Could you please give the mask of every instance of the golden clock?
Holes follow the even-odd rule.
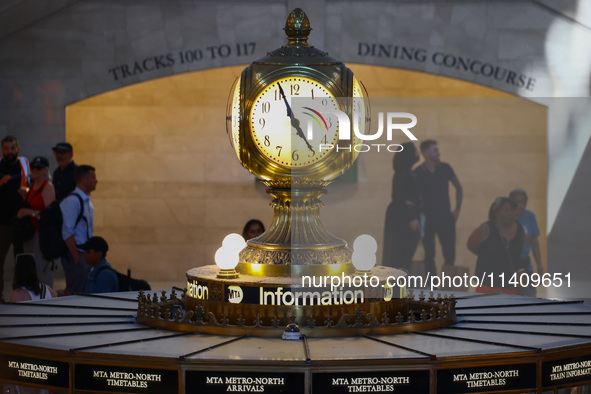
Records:
[[[296,9],[289,15],[285,29],[289,43],[254,62],[244,70],[231,90],[226,115],[228,135],[241,164],[269,187],[267,192],[273,196],[274,218],[266,232],[259,237],[249,240],[240,257],[239,272],[253,272],[253,265],[285,266],[285,274],[290,275],[290,265],[320,265],[343,266],[342,271],[348,271],[351,265],[351,253],[345,241],[334,236],[325,229],[320,219],[319,210],[323,205],[319,197],[326,192],[323,188],[351,166],[359,154],[353,147],[360,141],[358,134],[363,134],[368,125],[366,96],[363,86],[343,63],[307,44],[307,37],[311,30],[307,16],[302,10]]]

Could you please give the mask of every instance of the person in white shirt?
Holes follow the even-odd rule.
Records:
[[[84,261],[83,251],[79,246],[86,243],[93,235],[93,226],[94,218],[93,207],[90,196],[91,192],[95,190],[98,181],[96,177],[95,168],[88,165],[81,165],[75,171],[74,176],[76,183],[76,187],[74,191],[60,203],[63,219],[62,236],[66,244],[68,252],[61,260],[65,275],[66,283],[66,294],[72,295],[84,292],[87,275],[90,268]],[[81,220],[77,219],[82,212]]]
[[[13,280],[13,291],[10,298],[10,302],[18,302],[35,300],[53,298],[57,296],[54,290],[49,286],[39,281],[37,274],[35,259],[34,255],[30,253],[23,253],[16,256],[15,268]]]

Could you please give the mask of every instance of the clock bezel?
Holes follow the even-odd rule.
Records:
[[[332,71],[330,76],[322,72],[322,66],[309,67],[305,66],[289,66],[278,69],[270,65],[261,65],[254,63],[242,72],[240,92],[240,160],[243,166],[265,183],[271,185],[289,187],[295,178],[301,184],[323,186],[330,183],[352,165],[355,157],[354,153],[346,150],[337,150],[336,147],[344,143],[338,140],[333,149],[316,162],[311,165],[303,167],[293,167],[279,164],[259,152],[253,133],[251,125],[251,111],[256,100],[263,91],[270,85],[282,79],[292,77],[298,77],[310,79],[320,84],[335,97],[340,110],[350,115],[352,110],[350,100],[345,99],[345,92],[353,92],[353,73],[346,67],[341,67],[339,75],[335,76],[334,65],[326,66],[328,71]]]
[[[287,158],[281,156],[275,153],[271,146],[265,147],[261,137],[268,132],[264,132],[257,124],[256,119],[260,119],[263,116],[259,109],[255,115],[257,104],[265,94],[270,94],[270,88],[274,87],[276,88],[281,81],[283,89],[287,90],[291,86],[299,81],[303,82],[308,88],[312,85],[317,85],[323,92],[317,99],[323,99],[326,92],[332,103],[323,110],[331,110],[334,104],[339,111],[340,107],[337,99],[329,89],[319,82],[311,78],[299,76],[289,76],[274,81],[265,86],[254,100],[254,104],[250,109],[250,117],[251,121],[249,124],[251,134],[256,143],[258,151],[277,164],[281,166],[285,166],[293,170],[298,169],[304,170],[316,165],[323,160],[326,155],[331,153],[319,150],[318,143],[311,140],[299,140],[300,137],[291,136],[290,152],[296,152],[304,146],[303,152],[300,152],[300,157],[305,154],[308,159],[304,158],[300,162],[296,161],[292,162],[288,154]],[[338,124],[335,124],[330,130],[330,140],[326,143],[334,146],[338,140]],[[296,97],[290,94],[286,99],[290,103],[290,109],[297,113],[301,109],[291,100]],[[288,123],[287,108],[281,102],[280,109],[281,117],[283,122]],[[308,156],[310,153],[305,146],[308,141],[315,150],[314,156]],[[302,132],[305,127],[302,116],[298,116]],[[287,137],[270,137],[281,142],[285,143]],[[270,129],[266,124],[265,129]],[[273,130],[268,134],[272,135]],[[320,109],[315,105],[315,109]],[[294,141],[297,145],[294,147]],[[271,145],[275,145],[274,141]]]
[[[226,131],[228,135],[230,143],[235,153],[240,160],[240,137],[241,121],[242,99],[241,76],[240,76],[235,79],[230,91],[226,109]],[[235,131],[232,123],[234,114],[233,108],[235,100],[237,101],[238,109],[237,117],[238,116],[236,129]],[[238,93],[238,97],[236,97],[236,93]],[[236,136],[237,141],[234,140]]]

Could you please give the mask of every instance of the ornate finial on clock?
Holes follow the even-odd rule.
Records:
[[[291,12],[286,21],[286,24],[284,30],[288,38],[288,42],[291,44],[307,44],[307,38],[310,33],[311,29],[309,20],[307,16],[303,10],[298,7]]]

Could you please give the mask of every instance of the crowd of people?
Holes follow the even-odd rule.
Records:
[[[397,152],[393,160],[394,174],[392,185],[392,200],[386,212],[383,246],[383,265],[410,271],[414,255],[421,239],[424,250],[424,274],[438,275],[435,265],[435,237],[439,239],[444,261],[443,271],[448,271],[455,265],[456,222],[459,216],[463,197],[462,187],[452,167],[441,160],[437,142],[433,140],[425,140],[420,145],[420,153],[424,159],[423,163],[413,168],[420,159],[419,152],[413,142],[404,143],[402,152]],[[540,234],[535,214],[526,209],[527,193],[522,189],[515,189],[506,197],[496,198],[489,209],[488,220],[473,231],[467,242],[467,248],[477,256],[476,275],[505,273],[509,279],[515,272],[542,273],[543,269],[538,238]],[[489,282],[478,287],[478,292],[502,292],[526,295],[535,295],[534,288],[509,287],[499,288]],[[455,205],[452,210],[449,194],[450,183],[455,189]],[[529,254],[533,256],[533,265]]]
[[[11,301],[18,301],[52,297],[56,295],[53,289],[53,272],[56,267],[56,260],[60,261],[64,271],[66,289],[59,291],[60,295],[113,292],[119,291],[130,283],[150,289],[147,282],[123,276],[125,285],[121,287],[121,277],[105,258],[110,247],[105,239],[94,235],[94,211],[91,196],[98,183],[95,168],[89,165],[78,165],[73,161],[74,148],[69,142],[60,142],[51,148],[58,166],[50,178],[48,158],[39,155],[30,161],[20,153],[20,148],[17,138],[9,135],[3,138],[1,143],[2,155],[0,159],[0,298],[0,302],[4,302],[3,294],[4,280],[4,262],[12,244],[15,257],[15,271]],[[61,251],[56,252],[44,250],[43,235],[40,231],[39,220],[50,216],[49,210],[53,204],[58,204],[60,220],[57,230],[57,243],[63,243]],[[250,239],[261,235],[265,229],[261,221],[254,219],[247,222],[243,230],[244,239]]]
[[[89,165],[77,165],[73,159],[73,146],[67,142],[60,142],[52,148],[58,166],[49,178],[49,159],[39,155],[30,161],[21,154],[17,137],[8,135],[1,142],[2,156],[0,160],[0,296],[3,303],[4,263],[11,244],[16,258],[12,300],[35,299],[40,296],[50,297],[56,294],[51,290],[56,259],[60,260],[65,274],[66,286],[61,295],[111,291],[118,291],[118,278],[105,259],[109,244],[102,238],[93,236],[94,210],[90,196],[97,184],[95,168]],[[54,204],[59,204],[58,243],[63,243],[63,252],[56,257],[43,249],[39,223],[45,213]],[[111,269],[100,270],[103,266]]]
[[[53,204],[59,204],[63,250],[59,257],[66,279],[65,295],[95,292],[118,291],[118,277],[106,259],[108,245],[104,238],[93,236],[94,212],[91,196],[97,185],[96,169],[89,165],[77,165],[73,159],[73,146],[67,142],[60,142],[51,148],[58,166],[49,177],[49,159],[40,155],[29,161],[21,155],[17,137],[7,136],[2,139],[0,165],[0,298],[3,294],[4,278],[4,262],[11,244],[17,257],[18,281],[14,281],[14,291],[19,292],[21,299],[27,293],[32,297],[43,292],[39,283],[51,289],[56,258],[44,252],[40,241],[39,216]],[[383,247],[383,265],[403,269],[409,272],[419,241],[423,243],[424,253],[424,272],[435,276],[435,239],[439,239],[445,267],[453,267],[455,263],[456,225],[460,212],[463,196],[462,187],[452,167],[440,160],[440,153],[436,140],[424,140],[418,151],[413,142],[403,144],[403,150],[394,156],[393,164],[392,199],[386,213]],[[508,196],[495,199],[489,210],[488,221],[479,226],[468,238],[467,248],[477,255],[476,274],[488,273],[542,272],[541,254],[538,241],[539,231],[535,215],[526,209],[527,193],[522,189],[514,189]],[[246,240],[264,233],[264,224],[254,218],[244,226],[243,235]],[[449,193],[450,183],[455,189],[455,204],[452,209]],[[532,294],[532,289],[508,289],[523,294]],[[497,291],[491,286],[483,285],[478,291]],[[30,272],[29,281],[22,281],[23,272]],[[416,168],[421,156],[425,159]],[[30,263],[34,263],[34,276]]]

